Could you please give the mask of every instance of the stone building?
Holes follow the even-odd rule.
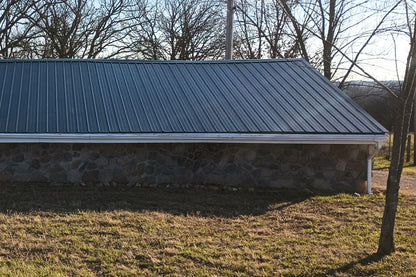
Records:
[[[0,183],[109,183],[154,185],[179,184],[248,187],[309,188],[339,191],[364,191],[366,182],[371,182],[371,161],[376,151],[385,141],[387,131],[351,100],[302,59],[278,60],[212,61],[196,62],[178,61],[65,60],[0,60]]]

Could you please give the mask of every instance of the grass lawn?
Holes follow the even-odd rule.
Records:
[[[388,141],[387,141],[380,150],[377,154],[374,159],[374,169],[388,169],[390,165],[390,160],[389,145]],[[412,133],[412,141],[410,149],[410,161],[406,161],[406,153],[405,156],[405,161],[403,171],[405,173],[416,174],[416,167],[414,164],[413,159],[414,147],[413,143],[414,139]],[[391,148],[392,146],[393,138],[393,134],[391,138]]]
[[[360,197],[345,194],[314,196],[292,191],[240,191],[234,192],[197,189],[181,190],[154,188],[86,187],[6,186],[0,190],[0,276],[127,276],[138,275],[151,276],[160,275],[183,276],[318,276],[334,275],[339,276],[416,276],[416,195],[401,195],[396,228],[397,253],[381,258],[373,255],[376,251],[385,196],[378,194]]]

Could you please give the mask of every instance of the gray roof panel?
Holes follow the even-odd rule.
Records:
[[[212,61],[191,62],[187,61],[134,61],[112,60],[0,60],[0,133],[44,133],[61,134],[140,133],[239,133],[282,134],[383,134],[388,132],[348,97],[302,59],[283,59],[279,60]]]

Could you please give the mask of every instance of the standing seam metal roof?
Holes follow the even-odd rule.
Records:
[[[282,134],[385,134],[386,130],[348,97],[302,59],[284,59],[278,60],[210,61],[193,62],[187,61],[136,61],[114,60],[0,60],[0,133],[44,133],[61,134],[138,133],[239,133]]]

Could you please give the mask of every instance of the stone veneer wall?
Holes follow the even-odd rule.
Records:
[[[213,185],[236,187],[308,188],[340,191],[363,191],[366,177],[366,160],[368,153],[368,145],[276,145],[254,144],[0,144],[0,183],[55,183],[62,184],[69,183],[104,184],[108,183],[154,185],[170,184]]]

